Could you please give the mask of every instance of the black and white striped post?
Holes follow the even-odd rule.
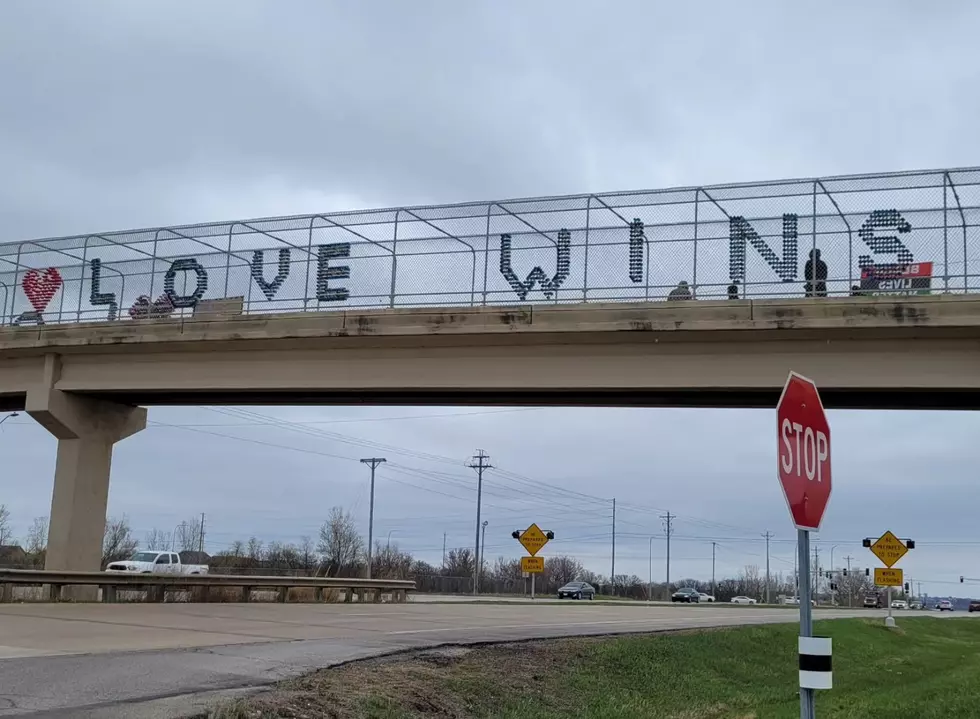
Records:
[[[800,631],[799,635],[800,667],[800,719],[815,719],[814,687],[804,683],[803,664],[803,650],[805,643],[813,640],[812,633],[812,618],[810,572],[810,532],[803,529],[798,529],[798,550],[799,558],[798,593],[800,605]]]
[[[816,690],[828,690],[832,688],[832,639],[824,637],[801,637],[799,639],[799,682],[801,689]]]

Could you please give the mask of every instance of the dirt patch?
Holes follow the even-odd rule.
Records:
[[[283,682],[273,690],[211,713],[212,719],[267,719],[274,717],[293,719],[347,719],[421,717],[429,719],[462,719],[474,716],[474,709],[494,702],[497,692],[500,699],[542,689],[573,664],[584,660],[590,646],[602,639],[576,639],[506,644],[474,648],[450,646],[356,662],[333,669],[324,669],[300,678]],[[569,706],[555,705],[556,712],[574,708]]]

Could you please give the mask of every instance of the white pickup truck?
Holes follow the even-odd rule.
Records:
[[[183,564],[178,553],[162,551],[137,551],[133,556],[126,560],[110,563],[107,567],[107,571],[117,571],[129,573],[194,575],[207,574],[209,569],[208,565]]]

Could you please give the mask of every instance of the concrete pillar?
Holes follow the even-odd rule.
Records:
[[[115,443],[144,429],[146,425],[146,409],[70,395],[55,388],[60,376],[61,364],[58,355],[46,355],[43,382],[28,389],[25,411],[58,439],[58,446],[45,566],[46,570],[79,571],[99,571],[101,567],[102,545],[106,516],[112,449]],[[79,587],[72,592],[74,598],[81,599],[87,588]]]

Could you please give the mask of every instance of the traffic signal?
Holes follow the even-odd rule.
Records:
[[[962,575],[961,574],[959,579],[960,583],[964,583],[964,576]]]
[[[906,543],[907,548],[911,550],[911,549],[915,549],[915,541],[911,539],[908,539]]]
[[[830,586],[832,592],[837,590],[837,584],[832,582]]]
[[[867,538],[865,538],[862,542],[862,546],[866,548],[870,548],[872,544],[872,543],[871,539]]]
[[[905,582],[904,585],[904,590],[906,593],[909,592],[910,587],[908,582]]]
[[[844,577],[848,576],[848,571],[846,568],[842,570],[842,574]]]
[[[868,568],[867,567],[865,571],[866,575],[866,576],[870,576],[870,569]]]
[[[553,531],[549,530],[545,533],[547,539],[552,540],[555,536]]]
[[[521,534],[520,530],[516,530],[512,532],[512,537],[515,539],[519,539]]]

